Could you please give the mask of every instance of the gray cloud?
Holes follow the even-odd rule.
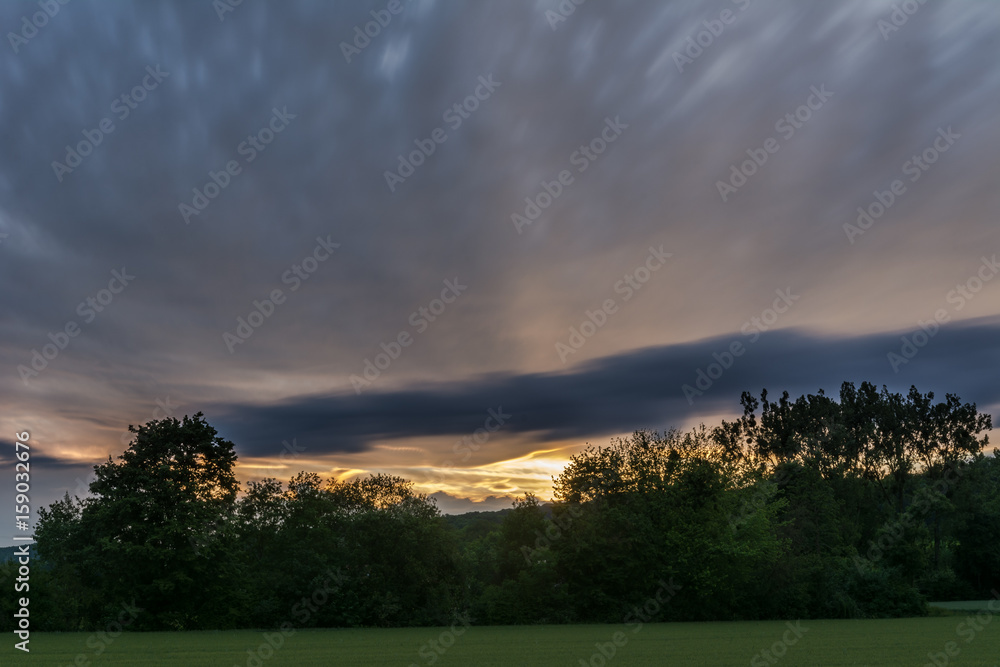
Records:
[[[913,341],[914,331],[839,339],[793,329],[714,338],[692,343],[644,349],[587,362],[567,372],[485,376],[471,380],[361,395],[326,395],[299,397],[275,404],[214,406],[208,410],[213,422],[248,455],[269,455],[292,427],[313,454],[363,451],[375,441],[424,436],[455,436],[470,433],[482,425],[484,412],[490,408],[512,415],[504,424],[504,432],[530,434],[538,440],[580,439],[647,428],[661,429],[680,426],[711,415],[740,412],[739,397],[744,390],[757,396],[764,387],[773,395],[788,390],[792,397],[821,390],[837,398],[841,383],[869,381],[904,393],[912,383],[925,392],[954,393],[985,408],[1000,405],[1000,393],[992,379],[1000,354],[995,345],[1000,323],[994,320],[942,329],[929,339],[917,335],[918,346],[904,348],[903,337]],[[735,358],[728,352],[737,341],[745,350]],[[943,379],[948,368],[958,369],[957,376]],[[901,359],[892,367],[890,352]]]

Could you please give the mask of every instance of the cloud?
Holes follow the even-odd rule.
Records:
[[[474,379],[358,395],[330,394],[298,397],[273,404],[233,404],[212,406],[206,411],[223,434],[234,439],[240,451],[252,455],[269,454],[292,427],[313,456],[323,453],[355,453],[367,450],[377,441],[432,436],[447,438],[469,434],[482,426],[488,408],[511,415],[503,426],[504,434],[525,434],[542,441],[582,440],[644,428],[660,429],[692,423],[696,419],[739,412],[739,395],[745,390],[757,395],[763,387],[774,393],[788,390],[792,397],[821,390],[836,397],[842,382],[871,382],[904,392],[912,383],[922,391],[954,394],[985,407],[1000,405],[1000,392],[991,376],[1000,355],[994,344],[1000,331],[1000,321],[991,320],[940,328],[931,338],[921,337],[921,330],[843,338],[796,330],[776,330],[753,335],[735,334],[691,343],[647,348],[585,362],[565,372],[485,375]],[[734,342],[742,343],[743,353],[735,357],[729,352]],[[903,338],[914,340],[925,345],[904,348]],[[899,357],[894,371],[889,354]]]

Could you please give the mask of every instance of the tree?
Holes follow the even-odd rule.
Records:
[[[84,585],[101,592],[103,610],[89,612],[90,622],[96,624],[123,604],[133,603],[144,609],[134,627],[185,629],[220,624],[220,609],[226,609],[235,575],[227,556],[226,519],[234,506],[239,486],[233,472],[236,456],[231,442],[219,438],[200,412],[180,422],[172,418],[154,420],[139,428],[129,427],[135,437],[122,455],[95,467],[96,479],[89,487],[93,496],[76,505],[67,498],[40,515],[38,538],[40,551],[59,566],[74,561]],[[66,547],[86,542],[93,546],[70,554]]]
[[[915,473],[975,457],[989,442],[982,433],[992,428],[991,417],[978,412],[975,403],[962,403],[956,395],[947,394],[944,402],[933,403],[935,393],[922,394],[912,385],[906,395],[891,392],[884,385],[881,392],[865,381],[857,389],[852,382],[841,385],[839,404],[820,392],[790,401],[786,391],[776,403],[768,401],[766,389],[762,391],[759,403],[749,392],[742,393],[743,416],[734,422],[723,422],[717,436],[727,456],[771,468],[783,463],[812,461],[828,475],[855,473],[876,484],[899,514],[905,511],[909,479]],[[758,406],[761,410],[760,420],[755,416]]]
[[[123,455],[97,466],[91,498],[64,498],[41,510],[36,533],[40,567],[32,569],[31,592],[44,630],[91,630],[108,626],[125,604],[143,609],[130,629],[270,627],[289,621],[298,627],[448,625],[464,610],[478,623],[622,622],[643,607],[642,621],[828,617],[885,617],[926,613],[925,597],[986,596],[1000,584],[1000,463],[982,454],[992,419],[950,393],[942,403],[912,387],[906,395],[844,382],[838,402],[820,392],[796,398],[742,395],[743,416],[710,430],[703,426],[684,433],[643,431],[575,454],[554,482],[555,502],[548,504],[528,493],[503,514],[472,521],[444,520],[434,503],[405,479],[386,475],[340,481],[301,471],[285,485],[273,478],[251,483],[240,498],[233,444],[220,438],[201,416],[159,420],[131,430],[135,437]],[[645,606],[666,585],[671,591],[669,604]],[[12,577],[0,567],[0,584]]]
[[[683,435],[675,431],[662,434],[640,431],[605,448],[589,448],[574,457],[555,482],[555,498],[580,515],[552,546],[569,586],[574,608],[588,621],[619,622],[633,606],[643,604],[662,582],[674,579],[682,587],[676,599],[656,614],[657,620],[727,618],[761,612],[745,609],[749,591],[759,590],[760,572],[770,570],[786,548],[777,533],[776,515],[782,504],[773,500],[773,494],[749,484],[746,470],[723,461],[721,451],[705,429],[697,429]]]
[[[972,594],[980,598],[990,598],[1000,587],[1000,459],[995,456],[981,457],[971,464],[956,492],[959,521],[954,535],[955,569],[969,584]]]
[[[357,624],[383,626],[430,624],[447,624],[453,622],[459,593],[457,548],[436,506],[427,496],[414,491],[412,482],[398,477],[380,474],[350,481],[329,480],[325,490],[331,504],[346,521],[341,540],[344,566],[351,578],[344,593],[353,610],[352,623]],[[335,616],[329,616],[328,622],[343,622]]]
[[[516,498],[510,511],[506,514],[494,540],[490,541],[494,554],[489,571],[484,573],[486,586],[475,609],[477,620],[494,624],[552,623],[571,621],[573,617],[567,596],[566,582],[559,576],[558,553],[552,547],[553,542],[559,540],[569,524],[560,517],[552,517],[533,494],[527,493],[522,497]]]

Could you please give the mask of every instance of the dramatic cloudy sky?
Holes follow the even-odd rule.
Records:
[[[588,2],[561,17],[557,1],[461,3],[410,0],[390,15],[386,3],[245,2],[225,12],[222,1],[102,3],[75,0],[45,22],[36,3],[2,3],[0,63],[0,461],[11,476],[14,432],[31,432],[35,503],[84,489],[93,464],[124,450],[127,424],[200,411],[238,448],[242,481],[306,470],[343,477],[382,471],[413,478],[447,510],[504,505],[494,498],[532,491],[548,496],[552,477],[575,450],[639,428],[684,427],[733,415],[742,390],[835,393],[843,380],[955,393],[992,413],[1000,403],[998,241],[1000,6],[990,2],[912,3],[910,16],[871,0],[801,3],[748,0],[700,2]],[[943,322],[903,364],[902,341],[937,316]],[[399,165],[417,143],[435,148],[412,173]],[[283,297],[262,323],[250,312],[279,288]],[[239,317],[261,325],[234,344]],[[857,227],[858,206],[879,213],[883,214]],[[404,334],[396,359],[378,354]]]

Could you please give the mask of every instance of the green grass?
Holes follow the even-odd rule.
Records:
[[[996,600],[983,600],[979,601],[964,601],[942,602],[930,602],[929,607],[962,612],[974,612],[989,611],[989,606],[992,602],[995,608],[998,603]]]
[[[611,642],[614,632],[623,632],[627,641],[606,664],[610,667],[634,665],[705,666],[749,665],[759,651],[779,641],[788,629],[784,622],[745,622],[737,623],[646,624],[636,633],[621,625],[494,627],[471,627],[433,663],[437,667],[490,667],[579,666],[596,652],[595,642]],[[945,651],[946,642],[955,642],[961,652],[946,664],[961,667],[994,667],[1000,664],[1000,621],[986,625],[968,643],[956,633],[964,617],[947,617],[859,621],[804,621],[801,625],[806,631],[776,664],[786,667],[796,665],[853,666],[876,665],[919,667],[929,663],[928,653]],[[226,632],[132,633],[119,636],[97,657],[87,643],[94,635],[82,633],[33,633],[30,655],[12,649],[13,635],[6,635],[0,651],[0,666],[22,665],[67,667],[80,655],[79,667],[97,666],[146,667],[165,665],[191,667],[247,666],[248,649],[264,642],[260,631]],[[429,665],[430,653],[417,653],[446,629],[412,628],[379,630],[301,630],[292,635],[272,657],[254,665],[309,667],[389,665]]]

